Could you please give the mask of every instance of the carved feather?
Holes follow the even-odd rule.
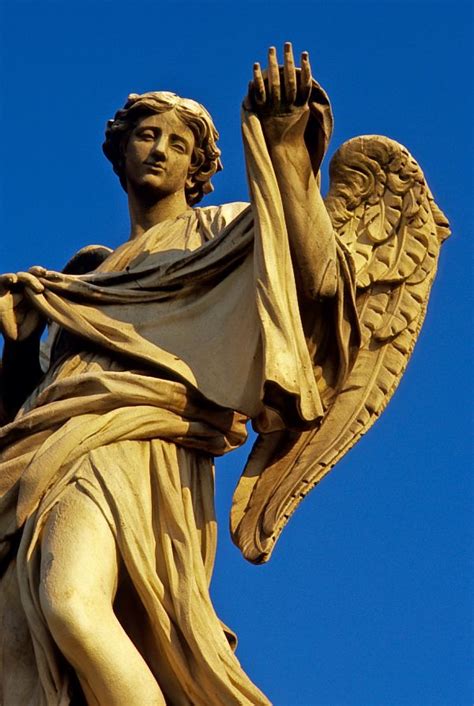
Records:
[[[435,275],[440,245],[449,234],[449,223],[435,203],[420,167],[403,146],[383,136],[363,136],[346,142],[334,156],[330,166],[331,187],[325,202],[338,237],[351,254],[356,272],[356,304],[363,341],[352,368],[326,410],[319,428],[300,433],[284,432],[258,436],[235,494],[231,518],[232,537],[248,560],[257,563],[267,561],[283,528],[300,502],[372,425],[385,408],[399,383],[410,357],[425,315],[431,286]]]

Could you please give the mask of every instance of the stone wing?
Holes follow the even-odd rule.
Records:
[[[361,332],[361,344],[354,362],[338,392],[329,403],[319,427],[299,433],[290,431],[259,435],[235,492],[231,516],[231,530],[233,539],[248,560],[258,564],[267,561],[284,526],[301,501],[373,424],[389,402],[404,372],[421,328],[437,266],[440,245],[449,235],[448,222],[435,203],[420,167],[404,147],[392,140],[381,136],[362,136],[348,141],[337,151],[330,165],[330,189],[325,201],[339,241],[353,264],[356,282],[356,306]]]

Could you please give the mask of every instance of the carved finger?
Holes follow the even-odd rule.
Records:
[[[40,293],[44,292],[44,285],[34,275],[29,272],[20,272],[17,274],[18,278],[18,282],[19,282],[29,287],[32,291],[36,293]]]
[[[284,73],[285,95],[286,103],[290,106],[294,105],[297,94],[297,83],[296,74],[293,51],[291,42],[286,42],[284,46]]]
[[[246,95],[243,101],[243,107],[247,110],[251,111],[254,107],[255,101],[254,94],[253,81],[249,81],[247,94]]]
[[[275,47],[270,47],[268,53],[268,89],[269,87],[270,100],[274,108],[280,108],[281,94],[280,76],[277,55]]]
[[[29,269],[27,274],[31,274],[36,278],[45,278],[51,281],[63,281],[64,277],[63,273],[52,270],[49,270],[41,266],[34,266]],[[68,275],[68,277],[73,277],[76,275]]]
[[[0,286],[1,286],[7,289],[10,289],[12,285],[16,285],[18,281],[18,278],[16,274],[12,273],[6,273],[2,275],[0,275]]]
[[[36,277],[43,277],[47,275],[47,269],[41,266],[34,266],[30,268],[29,268],[28,272]]]
[[[260,65],[257,61],[253,66],[253,99],[257,105],[263,105],[267,100],[265,85]]]
[[[299,96],[298,94],[299,101],[302,105],[307,104],[311,93],[312,87],[312,75],[308,52],[303,52],[301,56],[301,79],[299,89]]]

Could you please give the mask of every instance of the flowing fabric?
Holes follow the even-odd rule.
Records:
[[[216,546],[213,458],[239,446],[246,439],[246,416],[210,402],[191,386],[161,377],[158,369],[129,370],[129,362],[97,349],[74,351],[74,339],[57,343],[57,358],[14,422],[0,430],[1,497],[0,513],[4,540],[23,528],[19,550],[2,581],[3,612],[24,616],[2,630],[3,694],[5,705],[18,703],[18,685],[25,689],[20,698],[32,706],[67,705],[73,697],[70,674],[51,637],[41,611],[38,591],[41,554],[41,532],[52,509],[70,486],[92,498],[113,531],[129,582],[124,619],[130,635],[156,677],[170,704],[267,704],[267,700],[244,674],[232,650],[236,638],[217,618],[208,593]],[[202,237],[200,218],[193,212],[183,221],[184,229]]]
[[[29,706],[69,706],[75,690],[69,670],[51,638],[39,602],[39,569],[41,557],[41,532],[52,508],[69,488],[86,495],[97,505],[113,532],[130,583],[129,610],[138,614],[124,625],[161,685],[170,706],[268,705],[268,701],[243,672],[232,650],[233,638],[214,613],[208,589],[214,559],[216,534],[213,500],[213,456],[226,453],[246,441],[245,423],[250,417],[258,431],[307,428],[320,420],[323,410],[314,364],[317,351],[301,321],[285,220],[276,180],[257,117],[244,113],[243,128],[252,203],[190,210],[178,219],[161,223],[114,252],[94,274],[77,277],[48,272],[42,279],[44,293],[26,290],[32,302],[59,330],[47,375],[12,423],[0,429],[0,556],[11,560],[0,584],[0,614],[5,622],[0,642],[0,678],[5,706],[22,703]],[[325,273],[326,261],[314,264]]]

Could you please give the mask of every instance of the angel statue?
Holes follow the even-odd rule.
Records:
[[[250,562],[266,562],[282,529],[300,501],[377,419],[393,393],[407,364],[423,320],[441,243],[449,234],[448,223],[435,203],[421,169],[403,146],[383,136],[360,136],[341,146],[330,164],[330,191],[323,201],[319,188],[319,170],[333,129],[329,98],[312,76],[307,52],[296,68],[291,43],[286,43],[281,67],[274,48],[269,49],[267,70],[256,63],[242,110],[242,130],[251,202],[202,207],[197,205],[212,188],[210,180],[221,167],[217,132],[207,111],[199,103],[168,92],[133,93],[108,123],[103,148],[129,199],[130,239],[115,250],[91,244],[78,252],[60,274],[40,267],[0,277],[0,328],[4,341],[1,381],[2,417],[0,429],[0,681],[3,706],[159,706],[261,706],[270,703],[242,669],[234,653],[235,635],[217,617],[208,594],[216,543],[213,458],[244,444],[248,421],[259,434],[235,493],[231,516],[232,538]]]

